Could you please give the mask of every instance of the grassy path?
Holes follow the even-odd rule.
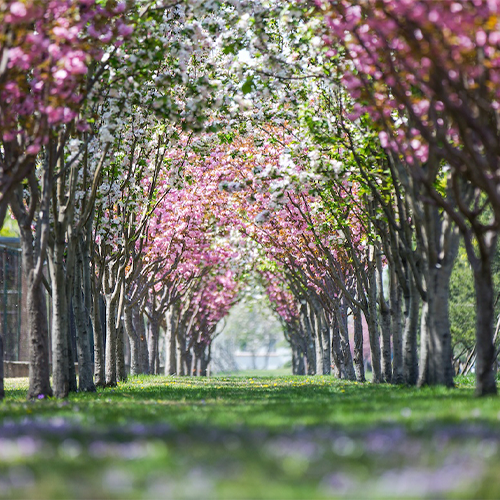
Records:
[[[427,498],[499,498],[500,491],[500,398],[474,399],[472,383],[464,379],[454,390],[439,388],[414,389],[342,382],[329,377],[283,377],[228,377],[210,378],[136,377],[114,389],[101,390],[96,394],[76,394],[64,401],[53,400],[25,401],[26,381],[21,379],[7,380],[7,400],[0,405],[0,498],[279,498]]]

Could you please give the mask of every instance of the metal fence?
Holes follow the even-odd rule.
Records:
[[[8,238],[0,237],[0,326],[4,344],[4,361],[19,361],[20,357],[21,315],[21,299],[22,283],[21,260],[21,252],[19,239],[15,238]]]

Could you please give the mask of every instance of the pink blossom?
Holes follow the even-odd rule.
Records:
[[[28,155],[37,155],[41,148],[39,144],[33,144],[29,146],[28,146],[26,151]]]
[[[10,7],[10,13],[15,16],[19,18],[23,18],[27,16],[28,12],[26,6],[23,2],[17,1],[18,2],[13,2]]]

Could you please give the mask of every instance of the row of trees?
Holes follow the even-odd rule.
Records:
[[[182,2],[177,3],[56,0],[52,3],[8,1],[1,12],[0,85],[1,178],[0,221],[9,207],[19,224],[27,289],[30,348],[30,397],[45,395],[67,396],[69,390],[93,391],[96,385],[114,385],[125,376],[122,328],[130,341],[131,373],[160,372],[160,330],[165,332],[165,373],[206,373],[215,326],[230,309],[250,272],[256,272],[281,320],[293,350],[295,373],[329,373],[364,381],[363,323],[366,319],[374,382],[453,385],[452,345],[449,316],[450,277],[462,238],[474,273],[477,315],[475,353],[478,394],[495,393],[492,262],[498,232],[496,189],[496,56],[500,40],[494,4],[421,1],[417,6],[390,2],[318,2],[317,6],[302,3]],[[49,336],[44,295],[50,294],[53,390],[49,378]],[[69,335],[71,317],[75,317],[76,353]],[[350,314],[354,324],[353,350],[347,324]],[[79,362],[79,385],[74,374],[74,358]]]

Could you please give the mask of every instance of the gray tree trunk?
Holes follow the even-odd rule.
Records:
[[[41,395],[48,396],[52,396],[53,392],[50,383],[49,352],[48,337],[48,325],[45,293],[41,282],[37,284],[28,284],[27,291],[27,314],[29,337],[29,380],[28,399],[34,399]]]
[[[165,341],[165,375],[174,375],[176,372],[176,345],[175,322],[175,310],[172,306],[167,311],[165,320],[166,324]]]
[[[155,375],[159,374],[158,357],[159,326],[155,313],[153,313],[148,323],[148,340],[149,362],[150,373]]]
[[[201,355],[200,373],[198,375],[206,377],[208,373],[209,357],[209,347],[205,345]]]
[[[140,369],[140,373],[148,374],[150,373],[149,362],[149,357],[147,341],[147,336],[144,323],[143,315],[138,307],[134,306],[132,310],[132,315],[134,328],[137,333],[139,340]]]
[[[49,340],[46,299],[42,282],[33,282],[32,276],[33,272],[30,255],[27,252],[32,252],[32,248],[25,248],[29,242],[24,241],[23,232],[21,228],[22,260],[22,268],[27,284],[27,318],[29,337],[29,380],[28,399],[34,399],[41,395],[48,396],[52,396],[53,392],[50,383],[49,348]]]
[[[420,296],[414,283],[414,279],[411,275],[409,278],[409,295],[405,297],[404,331],[403,332],[403,369],[404,383],[411,386],[417,384],[418,376],[418,350],[417,339],[419,314]]]
[[[305,375],[305,371],[304,356],[302,351],[296,344],[292,344],[292,373],[295,375]]]
[[[361,311],[358,307],[353,309],[354,321],[354,366],[356,377],[357,382],[365,382],[364,358],[363,355],[363,328]]]
[[[316,361],[315,374],[320,375],[324,373],[323,343],[323,340],[321,330],[321,324],[319,316],[310,305],[308,311],[308,317],[310,321],[311,325],[311,330],[313,334],[315,350],[315,359]]]
[[[102,323],[100,307],[101,296],[95,286],[94,289],[92,304],[92,325],[94,333],[94,369],[95,385],[99,387],[105,387],[105,360],[104,347]]]
[[[402,332],[401,309],[401,299],[402,291],[397,278],[395,271],[391,269],[390,278],[391,279],[390,286],[391,321],[392,328],[393,350],[393,362],[392,383],[400,385],[404,383],[403,357],[402,350]]]
[[[390,383],[392,379],[392,368],[391,335],[391,311],[388,303],[384,295],[383,272],[383,268],[380,253],[377,254],[377,283],[378,299],[380,314],[381,347],[382,360],[381,367],[382,382]]]
[[[117,352],[117,342],[116,319],[116,304],[111,295],[107,293],[105,298],[106,302],[106,336],[105,359],[105,383],[107,387],[115,387],[117,384],[116,358]]]
[[[306,344],[307,375],[314,375],[316,367],[316,356],[314,340],[311,327],[311,324],[308,317],[307,308],[303,303],[300,309],[300,319],[302,327],[302,331],[305,332]]]
[[[66,247],[64,237],[59,238],[55,236],[56,239],[50,252],[49,267],[51,279],[52,295],[52,362],[53,368],[52,372],[54,388],[54,395],[59,398],[66,398],[70,390],[69,369],[69,363],[70,351],[68,339],[69,326],[68,315],[69,310],[64,269],[64,252]]]
[[[85,306],[82,287],[82,282],[81,278],[83,270],[83,254],[78,246],[75,264],[74,287],[73,303],[75,322],[78,353],[78,365],[79,371],[78,375],[79,385],[79,391],[84,392],[94,392],[96,390],[93,379],[93,370],[91,356],[89,330],[89,318]]]
[[[127,381],[127,376],[125,362],[125,353],[124,330],[122,322],[120,320],[120,324],[116,331],[117,340],[116,345],[116,365],[117,379],[121,382]]]
[[[41,221],[38,221],[35,236],[32,230],[33,215],[38,208],[37,200],[38,186],[34,174],[31,175],[29,184],[31,188],[30,205],[27,210],[23,201],[23,195],[22,188],[17,189],[10,201],[12,210],[19,225],[22,254],[22,270],[27,286],[27,324],[29,339],[29,387],[27,395],[28,399],[33,399],[39,396],[52,396],[53,392],[50,383],[49,348],[49,331],[45,295],[42,282],[42,272],[46,254],[46,244],[49,226],[50,179],[45,171],[42,194],[41,211]]]
[[[185,351],[186,347],[186,340],[184,335],[180,328],[177,332],[177,350],[176,355],[177,375],[182,376],[186,375]]]
[[[185,352],[184,356],[185,368],[185,375],[190,376],[194,375],[193,374],[193,363],[194,357],[191,349],[189,347]]]
[[[321,330],[322,343],[323,365],[323,375],[331,375],[332,366],[331,347],[330,330],[327,323],[325,319],[322,319]]]
[[[68,339],[67,338],[68,346],[68,368],[69,392],[77,392],[78,388],[76,372],[76,367],[75,367],[77,360],[76,345],[76,340],[75,321],[73,311],[73,307],[71,299],[69,297],[68,302],[68,329],[67,333]],[[70,297],[70,293],[66,295]],[[72,294],[72,290],[67,290],[71,292]]]
[[[439,268],[429,269],[427,277],[427,301],[422,310],[421,346],[420,367],[418,385],[444,385],[452,387],[454,374],[452,363],[451,336],[449,317],[449,283],[453,262]]]
[[[345,372],[345,378],[348,380],[356,380],[356,378],[350,346],[348,330],[347,313],[345,304],[338,304],[340,305],[336,308],[337,322],[339,326],[340,340],[340,344],[342,352],[343,364]]]
[[[421,341],[420,369],[418,383],[419,386],[428,385],[445,385],[450,387],[454,385],[453,380],[453,373],[450,330],[448,310],[448,287],[444,286],[443,288],[439,287],[434,295],[428,291],[429,301],[425,302],[422,308]]]
[[[373,373],[372,383],[379,383],[382,381],[380,357],[380,348],[379,333],[377,313],[377,300],[376,273],[375,268],[373,267],[367,270],[369,283],[368,298],[368,314],[366,315],[370,344],[371,361]]]
[[[333,374],[336,378],[341,379],[346,378],[345,368],[344,366],[343,357],[340,340],[340,333],[338,323],[336,318],[331,327],[331,343],[333,363],[334,367]]]
[[[483,259],[478,269],[474,271],[476,299],[476,394],[480,396],[497,393],[495,374],[495,349],[493,340],[494,328],[494,293],[491,269],[491,260]]]
[[[137,375],[142,373],[141,367],[140,352],[140,340],[137,332],[134,327],[133,317],[133,313],[131,305],[126,302],[124,306],[124,327],[130,341],[130,375]]]

